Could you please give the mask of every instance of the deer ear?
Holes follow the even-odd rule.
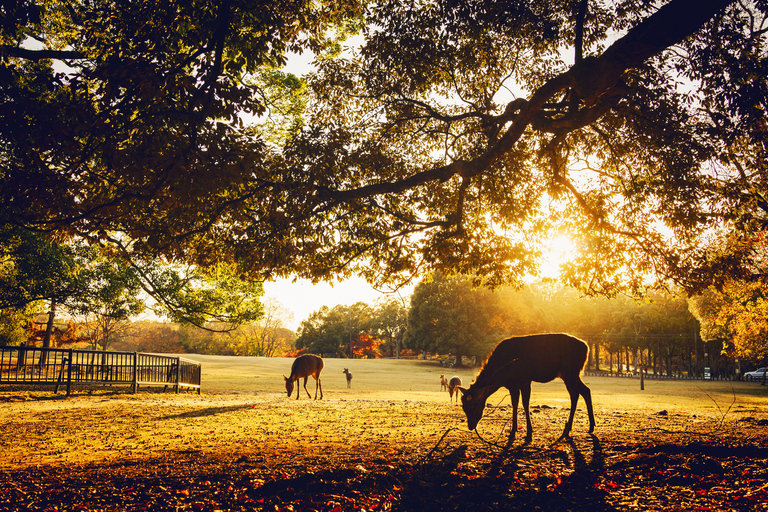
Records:
[[[288,378],[283,375],[285,381],[287,382],[288,380]]]

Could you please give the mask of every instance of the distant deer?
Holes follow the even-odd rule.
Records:
[[[532,381],[545,383],[559,377],[564,381],[571,399],[570,414],[563,433],[558,440],[568,438],[571,430],[579,396],[583,397],[586,403],[590,422],[589,433],[594,431],[595,423],[590,389],[581,381],[580,374],[587,360],[588,348],[585,342],[565,334],[542,334],[520,337],[515,337],[501,341],[494,349],[468,389],[460,388],[463,409],[467,417],[467,423],[470,430],[474,430],[482,417],[487,398],[501,387],[505,387],[510,391],[513,410],[513,423],[507,446],[511,445],[514,440],[517,428],[517,416],[518,400],[521,393],[527,428],[525,443],[530,443],[532,439],[532,427],[529,411],[529,405]]]
[[[457,376],[453,376],[450,380],[448,384],[448,389],[452,402],[453,400],[454,391],[456,395],[456,400],[458,403],[459,396],[459,392],[458,390],[462,383],[461,378]]]
[[[347,368],[344,368],[343,372],[346,376],[347,388],[351,388],[351,385],[352,375]]]
[[[441,391],[449,389],[448,388],[448,381],[443,374],[440,375],[441,385]]]
[[[315,399],[317,399],[317,390],[320,389],[320,399],[322,399],[323,395],[320,377],[320,373],[324,366],[323,359],[315,355],[305,354],[295,359],[292,365],[290,377],[284,377],[287,394],[289,398],[293,391],[295,382],[302,378],[304,379],[303,387],[311,399],[311,395],[307,389],[307,381],[309,376],[315,377],[316,385]],[[297,400],[299,399],[300,391],[297,387]]]

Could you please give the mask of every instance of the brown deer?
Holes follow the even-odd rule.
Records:
[[[307,389],[307,381],[309,376],[315,377],[316,385],[315,399],[317,399],[317,390],[320,389],[320,399],[322,399],[323,395],[320,377],[320,373],[324,366],[324,363],[321,357],[310,354],[304,354],[295,359],[292,365],[290,377],[284,377],[287,394],[289,398],[293,391],[295,382],[302,378],[304,379],[303,387],[311,399],[311,395]],[[299,399],[300,391],[297,387],[297,400]]]
[[[573,422],[579,395],[583,397],[586,403],[590,422],[589,433],[594,431],[595,423],[590,389],[581,381],[580,374],[587,359],[588,347],[585,342],[566,334],[541,334],[511,338],[501,341],[491,353],[473,382],[468,389],[460,388],[463,409],[467,417],[467,423],[470,430],[474,430],[482,417],[488,397],[501,387],[506,387],[510,392],[513,409],[513,423],[507,446],[511,445],[514,440],[517,428],[517,416],[518,400],[521,393],[527,428],[525,443],[530,443],[532,439],[532,427],[529,411],[529,405],[532,381],[545,383],[560,377],[564,382],[571,399],[570,415],[562,435],[558,440],[568,438]]]
[[[461,378],[457,376],[453,376],[450,380],[448,384],[448,389],[452,402],[453,400],[454,391],[456,395],[456,400],[458,404],[459,394],[460,394],[458,390],[462,383]]]
[[[351,385],[352,375],[347,368],[344,368],[343,372],[346,376],[347,388],[351,388]]]
[[[443,374],[440,375],[441,385],[441,391],[449,389],[448,388],[448,381]]]

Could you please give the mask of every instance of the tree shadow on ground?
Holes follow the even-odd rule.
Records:
[[[679,439],[674,442],[604,443],[594,436],[581,436],[549,446],[521,445],[505,453],[490,447],[444,442],[446,435],[422,458],[408,462],[388,460],[380,454],[351,458],[320,453],[282,454],[238,452],[219,454],[190,451],[171,451],[163,457],[99,465],[39,466],[10,471],[0,470],[0,510],[31,511],[80,509],[178,511],[251,511],[255,510],[340,512],[365,510],[374,511],[531,511],[612,512],[637,508],[639,503],[651,510],[683,510],[692,501],[711,510],[768,510],[765,464],[768,448],[764,443],[731,444]]]

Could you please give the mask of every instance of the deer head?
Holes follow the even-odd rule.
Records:
[[[284,376],[285,382],[286,392],[287,390],[287,396],[289,397],[291,396],[294,389],[294,381]]]
[[[462,407],[466,415],[468,428],[473,431],[482,417],[487,399],[490,394],[490,388],[486,387],[471,387],[468,389],[461,387],[458,388],[461,393]]]

